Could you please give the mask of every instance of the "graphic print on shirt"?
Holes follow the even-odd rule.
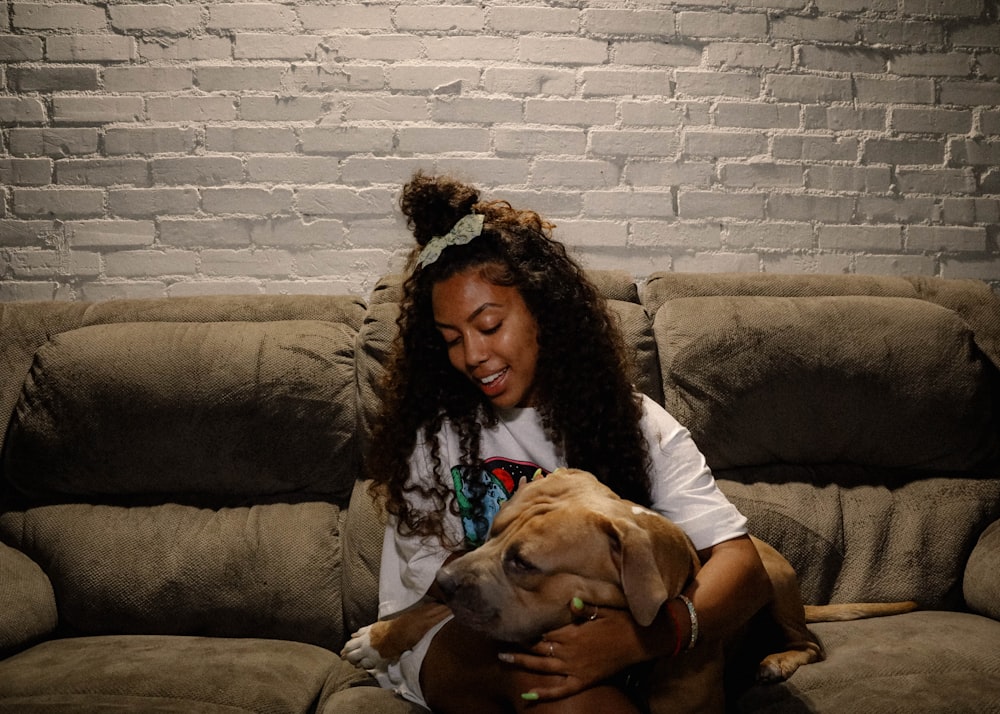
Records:
[[[511,497],[523,476],[529,480],[541,469],[538,465],[527,462],[515,461],[495,456],[483,462],[484,469],[465,466],[454,466],[451,471],[467,546],[477,547],[485,541],[495,516],[502,504]],[[541,468],[543,476],[549,473]]]

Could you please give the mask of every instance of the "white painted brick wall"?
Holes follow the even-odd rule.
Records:
[[[410,242],[396,205],[399,188],[416,169],[449,172],[479,184],[486,193],[543,212],[588,267],[630,270],[639,280],[656,270],[913,274],[979,278],[1000,287],[1000,35],[995,3],[984,0],[704,0],[572,3],[524,0],[513,3],[419,0],[415,2],[201,1],[180,3],[0,0],[0,300],[79,299],[202,294],[346,292],[366,295],[380,275],[400,268]]]

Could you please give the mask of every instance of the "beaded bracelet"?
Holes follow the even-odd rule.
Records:
[[[688,611],[690,619],[690,639],[686,649],[691,650],[695,645],[698,639],[699,633],[699,628],[697,614],[693,604],[691,600],[683,594],[679,594],[678,597],[684,604]],[[679,642],[678,647],[679,650]]]

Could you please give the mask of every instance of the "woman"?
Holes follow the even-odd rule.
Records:
[[[637,394],[629,381],[622,340],[602,298],[551,232],[553,226],[533,211],[516,210],[504,201],[480,202],[478,190],[452,179],[417,174],[403,189],[400,205],[417,242],[403,290],[398,341],[387,379],[384,409],[376,427],[370,475],[389,515],[380,574],[380,617],[388,617],[435,595],[434,576],[446,562],[484,541],[497,508],[509,497],[520,477],[568,466],[588,470],[623,497],[654,508],[679,524],[693,541],[705,565],[681,597],[666,604],[652,626],[640,627],[627,612],[595,610],[577,601],[569,603],[580,622],[554,631],[525,649],[503,647],[447,618],[379,679],[405,697],[439,712],[638,712],[619,675],[631,666],[725,635],[746,621],[768,599],[769,585],[740,513],[723,497],[688,432],[652,400]]]

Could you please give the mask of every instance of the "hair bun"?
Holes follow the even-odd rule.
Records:
[[[407,224],[419,245],[424,246],[432,237],[446,234],[459,219],[472,212],[472,208],[479,200],[479,193],[476,188],[445,176],[430,176],[418,171],[403,188],[400,199],[400,209],[407,218]]]

